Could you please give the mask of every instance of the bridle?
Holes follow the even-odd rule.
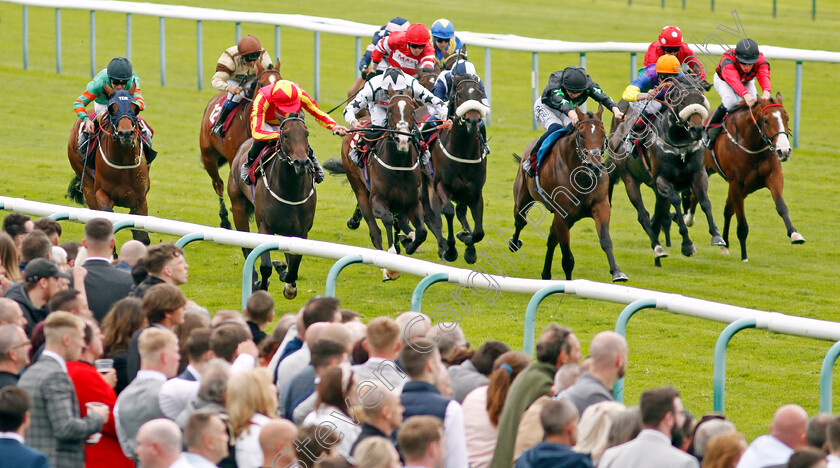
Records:
[[[400,92],[391,96],[388,101],[387,113],[388,117],[388,126],[385,130],[385,136],[384,140],[392,143],[396,143],[396,135],[402,135],[409,136],[410,140],[409,144],[419,148],[419,136],[420,132],[416,123],[410,124],[405,120],[405,109],[399,120],[391,129],[391,123],[392,107],[394,99],[405,99],[407,105],[414,102],[413,96],[407,93]],[[412,166],[393,166],[381,160],[376,151],[373,155],[374,160],[387,169],[394,171],[412,171],[419,166],[419,153]],[[413,112],[412,108],[409,112]]]
[[[263,160],[259,161],[263,183],[265,188],[274,199],[284,204],[294,206],[306,203],[315,193],[314,171],[311,167],[306,170],[310,173],[312,181],[310,190],[307,196],[301,200],[297,201],[286,200],[278,195],[272,190],[268,180],[267,171],[263,166]],[[293,165],[293,161],[283,145],[283,129],[286,124],[291,121],[299,121],[305,126],[305,122],[303,118],[296,116],[287,117],[280,123],[279,130],[280,134],[277,141],[277,149],[275,153],[278,160],[289,165]],[[310,146],[306,151],[312,151]]]
[[[603,128],[603,123],[598,119],[587,119],[578,121],[574,128],[575,128],[574,136],[575,140],[575,151],[578,157],[585,166],[598,168],[602,163],[593,162],[591,158],[603,155],[607,144],[607,139],[605,134],[602,138],[602,144],[600,148],[586,149],[583,144],[583,133],[581,130],[582,124],[589,123],[595,127],[599,122]]]
[[[759,132],[759,134],[766,145],[765,148],[758,151],[763,151],[768,149],[776,153],[776,147],[772,142],[779,135],[788,133],[785,129],[783,124],[781,130],[768,137],[763,127],[769,122],[764,116],[765,110],[772,107],[780,107],[784,110],[783,104],[771,103],[762,108],[759,112],[759,120],[757,121],[751,109],[750,110],[750,115]]]
[[[281,161],[291,165],[293,164],[293,160],[284,147],[282,139],[284,127],[288,122],[293,121],[298,121],[302,123],[306,128],[305,122],[303,118],[296,116],[291,117],[287,117],[280,123],[279,130],[280,134],[277,141],[277,149],[276,153],[279,161]],[[307,147],[307,151],[311,151],[311,148]]]
[[[125,112],[113,115],[107,114],[102,116],[100,123],[100,131],[111,138],[112,141],[117,142],[118,124],[124,118],[128,118],[132,124],[132,130],[133,136],[131,142],[131,148],[139,147],[134,157],[134,162],[129,164],[122,164],[111,161],[105,154],[101,145],[102,139],[99,138],[97,144],[99,153],[106,165],[114,169],[123,170],[133,169],[139,167],[143,158],[143,151],[142,144],[138,144],[140,137],[140,131],[138,117],[132,112]],[[109,125],[103,125],[103,121],[107,121]],[[106,128],[110,128],[110,133]]]

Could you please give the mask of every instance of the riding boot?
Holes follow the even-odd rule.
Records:
[[[141,143],[144,154],[145,154],[147,166],[150,166],[152,162],[157,156],[158,152],[153,149],[151,144],[152,142],[152,135],[150,130],[145,125],[141,125]]]
[[[312,163],[315,174],[315,178],[314,179],[316,184],[321,183],[325,177],[325,173],[320,163],[311,148],[309,154],[309,159]]]
[[[420,166],[428,168],[431,157],[430,151],[427,149],[423,150],[421,147],[419,155],[420,159]]]
[[[79,134],[78,141],[78,148],[77,150],[79,155],[84,159],[86,159],[87,154],[89,150],[89,146],[92,136],[91,132],[83,131]]]
[[[242,165],[240,169],[240,179],[247,185],[251,185],[250,179],[248,176],[250,166],[253,164],[263,149],[269,142],[265,141],[255,140],[251,148],[248,153],[246,161]]]
[[[224,136],[223,125],[229,114],[236,106],[238,104],[230,100],[226,100],[222,108],[219,116],[216,122],[213,127],[212,132],[223,138]]]
[[[486,158],[490,152],[490,147],[488,141],[487,142],[486,129],[484,124],[482,120],[479,128],[481,135],[481,140],[483,144],[483,152],[482,157]]]
[[[722,122],[728,110],[721,104],[715,111],[715,112],[709,121],[706,127],[706,135],[707,139],[705,143],[706,147],[713,150],[714,142],[723,130]]]

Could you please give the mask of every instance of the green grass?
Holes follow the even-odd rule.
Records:
[[[630,278],[629,285],[799,316],[835,320],[838,308],[836,272],[840,223],[835,110],[839,64],[805,63],[801,141],[785,169],[787,202],[795,225],[809,243],[791,247],[766,189],[750,196],[745,203],[750,224],[749,263],[741,263],[737,254],[725,258],[712,246],[702,220],[690,231],[699,251],[694,258],[682,258],[675,246],[661,269],[654,269],[648,242],[621,187],[617,188],[610,225],[617,261]],[[427,2],[418,16],[383,1],[365,2],[363,9],[333,0],[291,5],[242,0],[237,9],[330,16],[376,24],[398,14],[430,24],[439,16],[449,17],[458,29],[577,41],[652,41],[664,24],[680,24],[686,37],[706,38],[719,24],[732,25],[730,12],[736,9],[747,33],[763,44],[823,50],[837,49],[840,2],[820,2],[816,23],[810,20],[810,2],[779,0],[779,19],[771,18],[771,2],[718,1],[713,15],[704,1],[689,1],[685,13],[674,0],[662,11],[656,1],[579,1],[567,6],[547,1],[512,2]],[[30,70],[21,71],[21,6],[0,2],[0,43],[6,44],[0,60],[0,78],[7,88],[0,109],[0,195],[69,205],[63,194],[72,173],[66,160],[66,138],[73,123],[72,102],[89,79],[87,12],[62,10],[63,75],[55,75],[53,9],[30,8]],[[148,110],[143,114],[156,130],[155,146],[161,153],[151,172],[150,215],[217,226],[217,202],[199,160],[197,136],[201,112],[213,93],[208,82],[219,54],[234,41],[233,25],[216,23],[204,24],[204,91],[196,91],[195,22],[166,20],[167,87],[160,87],[157,18],[134,15],[133,64],[141,77]],[[765,432],[774,408],[795,401],[813,413],[818,409],[819,367],[830,343],[747,329],[732,340],[728,360],[727,413],[750,438]],[[629,325],[630,356],[625,399],[634,404],[643,389],[667,383],[681,389],[687,408],[699,415],[712,409],[712,350],[723,324],[656,311],[643,311]],[[485,196],[485,230],[512,234],[512,185],[516,167],[509,157],[539,134],[531,129],[530,53],[493,51],[491,153]],[[242,259],[239,249],[198,242],[186,248],[191,276],[184,293],[212,310],[238,308]],[[382,285],[377,268],[355,265],[344,271],[337,289],[343,304],[368,318],[407,310],[416,277]],[[470,313],[461,311],[465,330],[472,344],[496,338],[520,347],[526,296],[505,293],[491,306],[475,295],[464,294]],[[623,305],[554,295],[541,306],[537,327],[554,320],[575,329],[587,351],[590,339],[599,331],[612,328]],[[311,238],[353,245],[370,246],[367,230],[348,231],[344,223],[355,204],[346,183],[335,177],[318,186],[319,206]],[[328,109],[342,100],[353,78],[354,41],[348,37],[323,34],[321,105]],[[590,220],[583,220],[572,231],[576,278],[609,281],[609,271]],[[312,89],[312,33],[284,27],[282,38],[282,75]],[[303,260],[298,299],[285,301],[276,282],[271,287],[279,312],[294,312],[311,297],[321,293],[331,261],[308,257]],[[628,81],[628,54],[601,53],[586,56],[589,72],[611,96],[618,97]],[[124,15],[98,13],[96,62],[101,69],[112,56],[124,54]],[[523,263],[509,272],[513,276],[539,278],[544,254],[543,240],[526,227]],[[789,113],[793,113],[794,62],[772,60],[774,89],[783,92]],[[550,72],[578,62],[577,54],[540,54],[540,87]],[[322,161],[338,154],[339,140],[320,129],[312,129],[312,143]],[[716,176],[709,184],[717,224],[721,225],[727,185]],[[425,312],[451,301],[452,285],[434,285],[426,294]],[[257,35],[272,50],[273,27],[243,24],[243,32]],[[188,0],[179,3],[229,9],[229,2]],[[81,238],[82,226],[65,222],[65,239]],[[434,242],[427,242],[419,258],[436,261]],[[479,71],[483,71],[483,49],[470,49]],[[644,189],[647,207],[652,208],[653,195]],[[153,242],[173,240],[167,236],[152,234]],[[553,276],[563,277],[557,256]],[[708,94],[713,105],[720,101],[714,93]],[[733,252],[738,252],[733,226]],[[468,268],[461,258],[453,265]]]

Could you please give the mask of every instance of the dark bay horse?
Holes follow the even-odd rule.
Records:
[[[254,214],[259,233],[306,238],[313,224],[316,209],[317,197],[314,180],[314,169],[308,155],[311,150],[308,141],[309,132],[302,117],[297,114],[291,114],[280,123],[280,138],[260,163],[262,175],[257,177],[256,185],[248,186],[239,179],[240,169],[253,143],[252,138],[246,141],[236,154],[228,180],[228,191],[236,230],[249,232],[249,215]],[[295,299],[297,292],[296,282],[302,256],[285,253],[286,263],[279,262],[274,265],[281,280],[285,282],[284,295],[287,299]],[[270,256],[267,251],[261,256],[260,269],[261,281],[258,288],[266,290],[272,267]],[[251,249],[242,249],[246,257]]]
[[[782,193],[784,180],[781,163],[790,159],[792,150],[788,136],[788,115],[782,103],[782,95],[778,92],[775,97],[768,100],[759,98],[751,109],[743,106],[729,116],[724,124],[725,132],[719,136],[714,145],[714,154],[708,148],[705,153],[705,165],[708,171],[720,174],[730,184],[724,214],[723,238],[728,247],[730,221],[734,213],[737,219],[737,234],[740,244],[742,261],[748,261],[746,250],[746,241],[749,229],[745,215],[744,200],[748,194],[765,187],[770,191],[778,213],[782,218],[792,244],[803,244],[805,240],[792,224]]]
[[[106,211],[113,211],[114,205],[129,208],[129,213],[146,216],[148,212],[146,196],[150,187],[148,167],[144,157],[137,114],[140,110],[130,91],[121,90],[113,93],[109,99],[107,112],[95,118],[95,124],[101,133],[95,149],[95,172],[85,165],[84,157],[78,153],[78,138],[83,121],[77,120],[70,133],[68,144],[68,159],[75,173],[75,177],[68,190],[68,196],[80,204],[85,204],[92,209]],[[146,231],[132,230],[134,239],[148,245],[151,241]]]
[[[484,238],[483,221],[483,201],[482,190],[486,180],[485,142],[480,131],[480,126],[486,114],[485,106],[481,103],[482,95],[477,76],[468,74],[453,77],[452,94],[449,100],[449,118],[454,122],[451,130],[442,130],[431,152],[434,170],[432,185],[434,192],[431,203],[435,222],[441,224],[441,212],[446,217],[448,228],[448,237],[438,237],[439,256],[448,261],[454,261],[458,255],[455,245],[455,236],[453,232],[453,219],[456,214],[463,229],[457,236],[467,246],[464,255],[466,262],[472,265],[476,260],[475,244]],[[469,208],[476,228],[471,230],[466,214]]]
[[[723,241],[714,222],[711,206],[707,193],[708,185],[708,176],[704,168],[702,138],[704,126],[703,121],[708,114],[708,102],[703,94],[703,89],[687,81],[669,80],[662,85],[669,88],[664,99],[657,99],[663,108],[639,137],[644,146],[644,154],[639,156],[627,147],[631,127],[639,113],[632,110],[622,124],[613,119],[610,141],[611,156],[609,166],[610,172],[610,196],[614,185],[619,178],[623,181],[630,201],[637,210],[638,220],[649,237],[656,266],[661,266],[661,258],[668,256],[667,252],[659,243],[659,231],[671,221],[670,209],[672,205],[678,214],[675,218],[682,238],[681,253],[686,256],[693,256],[697,252],[690,238],[682,215],[680,191],[691,188],[697,193],[708,222],[712,245],[724,245]],[[646,184],[655,190],[656,200],[653,218],[649,217],[640,192],[640,184]]]
[[[575,262],[570,246],[570,228],[579,220],[585,217],[593,218],[602,249],[606,253],[613,282],[623,282],[629,279],[618,267],[613,256],[613,248],[609,232],[610,204],[608,197],[608,179],[602,164],[602,157],[606,138],[601,116],[604,108],[600,107],[597,114],[577,112],[579,119],[572,132],[560,138],[544,161],[537,178],[530,178],[523,171],[520,165],[514,184],[514,221],[515,231],[510,243],[511,250],[516,251],[523,245],[518,235],[527,223],[525,216],[528,210],[536,203],[541,203],[555,216],[547,241],[547,247],[542,279],[550,279],[554,251],[559,242],[562,254],[562,266],[567,280],[571,279]],[[528,154],[535,141],[527,146],[523,154]]]
[[[208,103],[203,114],[199,137],[199,146],[201,154],[201,159],[205,169],[211,178],[214,190],[219,199],[221,227],[229,229],[231,227],[224,201],[224,183],[219,175],[219,168],[226,163],[230,165],[242,143],[251,136],[250,127],[250,118],[253,97],[258,89],[276,82],[282,78],[278,70],[280,65],[279,60],[275,67],[267,70],[262,70],[262,66],[258,60],[257,65],[259,74],[250,89],[244,103],[237,108],[231,119],[231,123],[223,138],[212,132],[213,126],[221,111],[223,103],[227,93],[223,92],[217,93]]]

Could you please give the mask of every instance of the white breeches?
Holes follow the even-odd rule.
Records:
[[[713,84],[715,89],[720,96],[722,104],[727,110],[731,110],[738,105],[742,98],[741,96],[737,94],[729,84],[717,74],[714,75]],[[752,96],[757,96],[757,91],[754,79],[743,84]]]
[[[550,107],[541,102],[541,98],[538,98],[534,105],[533,109],[534,115],[537,121],[543,128],[548,129],[553,124],[559,124],[566,128],[571,122],[571,118],[557,110]]]

